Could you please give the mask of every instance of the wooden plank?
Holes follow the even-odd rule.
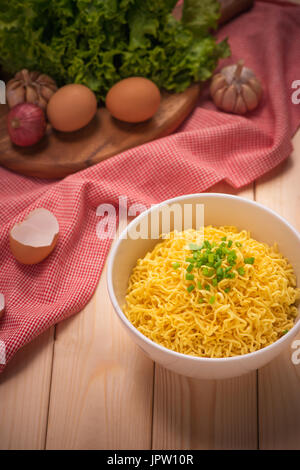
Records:
[[[153,449],[257,449],[257,375],[255,371],[242,377],[217,381],[190,379],[168,371],[160,366],[156,365],[155,370],[155,384],[153,426]],[[241,191],[233,191],[229,185],[222,183],[211,188],[210,192],[221,192],[234,194],[253,199],[253,185],[248,187]]]
[[[154,407],[153,449],[255,449],[257,445],[256,376],[256,372],[237,378],[219,381],[190,379],[173,373],[161,367],[156,365]]]
[[[37,450],[44,449],[46,436],[49,395],[51,376],[54,335],[54,327],[53,327],[20,350],[14,357],[0,377],[0,450],[6,449],[23,450],[33,449]]]
[[[291,356],[293,351],[289,346],[284,353],[259,371],[259,380],[258,384],[259,396],[259,421],[260,449],[300,449],[300,402],[299,398],[300,384],[300,366],[292,365]],[[296,229],[300,230],[299,206],[300,194],[299,178],[300,170],[300,130],[293,139],[294,151],[291,158],[270,174],[259,180],[256,189],[256,200],[275,210],[289,221]]]
[[[153,389],[153,364],[130,339],[113,311],[106,288],[106,270],[104,270],[96,293],[92,300],[81,313],[58,325],[55,344],[54,360],[47,439],[47,449],[149,449],[151,444],[152,401]]]

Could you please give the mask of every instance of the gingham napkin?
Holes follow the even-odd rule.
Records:
[[[232,57],[221,64],[234,63],[242,57],[261,79],[264,87],[264,97],[258,109],[245,117],[236,116],[217,111],[205,90],[195,110],[175,134],[125,152],[88,169],[56,182],[24,177],[0,168],[0,290],[6,297],[6,311],[0,322],[0,363],[5,351],[6,364],[16,351],[52,325],[81,310],[90,299],[97,285],[110,245],[110,240],[99,240],[96,229],[99,221],[96,210],[100,204],[109,203],[118,208],[118,196],[128,196],[128,204],[138,202],[148,205],[182,194],[203,191],[221,180],[225,180],[234,187],[238,188],[249,183],[270,170],[288,157],[292,150],[291,138],[300,122],[300,106],[297,102],[296,89],[291,88],[294,82],[300,79],[300,53],[299,42],[300,20],[300,6],[256,2],[255,7],[249,12],[234,20],[219,31],[220,40],[228,35],[232,51]],[[12,256],[9,248],[8,233],[13,224],[37,207],[47,208],[57,216],[60,226],[60,237],[57,247],[47,260],[35,266],[25,266],[18,264]]]

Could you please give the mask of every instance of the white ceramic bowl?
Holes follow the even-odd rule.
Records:
[[[276,241],[283,255],[287,257],[293,266],[298,280],[300,277],[300,235],[288,222],[271,210],[255,202],[238,197],[224,194],[202,193],[201,194],[187,195],[165,201],[144,212],[130,223],[113,247],[108,263],[108,270],[107,277],[109,294],[116,313],[131,337],[152,360],[177,373],[196,378],[219,379],[237,376],[262,367],[278,355],[281,351],[289,346],[293,338],[300,331],[300,322],[298,317],[294,327],[286,334],[272,344],[258,351],[244,355],[218,359],[194,357],[174,352],[153,342],[138,331],[128,320],[122,310],[125,302],[125,296],[131,271],[136,264],[138,258],[142,257],[158,243],[158,239],[133,239],[128,237],[128,233],[132,233],[144,223],[146,219],[150,222],[157,214],[161,215],[164,206],[174,204],[192,204],[194,208],[199,204],[204,204],[204,224],[217,226],[226,225],[234,225],[241,230],[246,229],[250,231],[253,238],[271,245]],[[190,224],[195,228],[195,220]],[[170,229],[173,229],[172,223]]]

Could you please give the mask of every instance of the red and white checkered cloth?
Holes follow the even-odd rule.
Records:
[[[103,202],[118,205],[118,196],[127,195],[129,203],[138,202],[149,205],[178,195],[203,191],[221,180],[225,180],[234,187],[238,188],[249,183],[270,170],[288,157],[292,150],[291,138],[300,122],[300,104],[292,104],[292,82],[300,79],[300,53],[299,42],[300,20],[300,7],[266,2],[257,2],[253,10],[239,17],[221,29],[219,33],[220,39],[228,35],[233,55],[221,64],[234,63],[241,58],[245,59],[246,65],[253,69],[264,84],[264,98],[258,109],[245,117],[236,116],[217,111],[204,90],[198,105],[192,114],[175,134],[127,151],[88,169],[56,182],[24,177],[0,168],[0,290],[5,295],[6,311],[0,322],[0,344],[5,344],[7,363],[16,351],[52,325],[80,311],[90,299],[98,283],[111,242],[98,239],[96,235],[97,216],[96,209]],[[34,266],[23,266],[16,262],[9,249],[8,233],[13,224],[37,207],[47,208],[57,216],[60,226],[60,238],[55,250],[46,261]]]

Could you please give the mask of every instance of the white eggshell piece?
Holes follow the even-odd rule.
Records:
[[[23,245],[33,247],[45,247],[51,245],[55,236],[59,233],[59,225],[56,217],[48,210],[43,208],[39,208],[32,211],[24,221],[14,226],[11,231],[11,235],[15,240]]]

